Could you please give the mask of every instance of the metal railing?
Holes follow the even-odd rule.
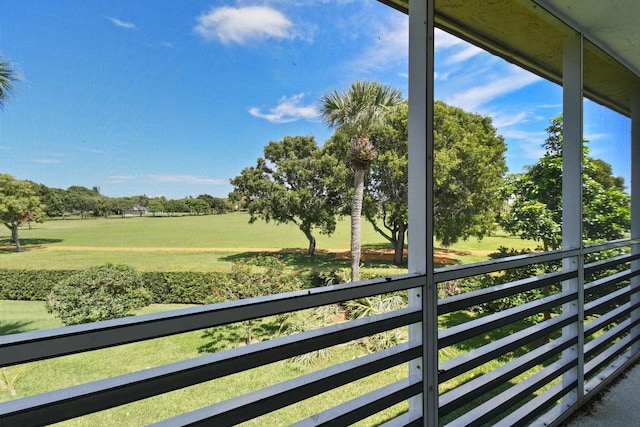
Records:
[[[159,422],[158,425],[235,424],[256,418],[396,366],[406,366],[407,376],[370,392],[366,392],[308,418],[300,420],[296,425],[348,425],[422,394],[424,378],[409,366],[427,351],[441,352],[437,375],[440,386],[439,413],[440,425],[524,425],[530,423],[553,425],[568,416],[639,356],[640,292],[636,278],[640,272],[636,265],[640,255],[629,250],[640,241],[627,239],[578,249],[518,256],[436,270],[433,278],[438,283],[505,271],[509,269],[603,254],[597,262],[579,263],[540,275],[442,298],[437,302],[439,321],[438,348],[424,348],[421,336],[411,336],[409,341],[208,406]],[[98,381],[0,403],[0,426],[43,425],[59,422],[227,376],[401,327],[418,324],[423,320],[422,306],[412,305],[399,310],[319,328]],[[321,288],[49,330],[0,337],[0,368],[214,327],[389,293],[426,287],[426,275],[405,275]],[[534,292],[539,296],[507,308],[486,312],[477,307]],[[420,412],[411,410],[389,421],[389,425],[422,425]],[[604,256],[610,250],[627,253]]]

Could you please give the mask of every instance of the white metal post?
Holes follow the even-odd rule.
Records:
[[[410,328],[410,339],[422,341],[423,359],[410,365],[410,375],[420,377],[423,382],[424,391],[421,397],[410,400],[410,412],[422,414],[424,426],[438,426],[438,401],[437,286],[433,281],[433,226],[432,222],[433,196],[433,132],[434,16],[433,0],[409,2],[409,170],[409,189],[408,204],[409,208],[408,269],[410,273],[426,274],[426,284],[422,288],[413,290],[410,295],[410,304],[421,305],[423,309],[423,320],[421,325]]]
[[[640,87],[637,87],[632,95],[631,114],[631,238],[640,238]],[[636,289],[640,288],[640,277],[637,276],[631,279],[631,287]],[[631,268],[634,272],[640,270],[640,260],[631,262]],[[640,302],[640,294],[634,294],[631,298],[631,303]],[[631,313],[632,320],[640,317],[640,308]],[[632,248],[632,254],[640,254],[640,245],[634,245]],[[636,336],[640,335],[640,325],[632,329],[632,334]],[[640,341],[633,346],[634,353],[640,352]]]
[[[562,150],[563,156],[562,191],[563,220],[562,233],[562,249],[579,249],[583,248],[582,229],[582,170],[583,148],[583,36],[576,34],[566,37],[563,53],[563,137]],[[583,268],[584,261],[581,251],[580,255],[563,259],[563,270],[578,271],[578,278],[564,281],[562,287],[564,292],[577,291],[577,299],[563,305],[563,316],[573,316],[576,321],[563,328],[563,336],[578,337],[577,344],[563,352],[563,357],[577,359],[577,365],[563,376],[563,381],[567,386],[577,380],[577,387],[566,399],[566,405],[580,404],[584,393],[584,276]]]

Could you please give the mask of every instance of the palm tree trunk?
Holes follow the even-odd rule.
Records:
[[[399,223],[397,226],[397,230],[394,243],[394,265],[402,265],[404,260],[403,261],[404,249],[404,242],[405,232],[406,228],[404,223]]]
[[[356,167],[354,171],[354,192],[352,204],[351,221],[351,281],[355,282],[360,280],[359,270],[361,255],[360,237],[361,235],[361,218],[363,198],[365,169]]]

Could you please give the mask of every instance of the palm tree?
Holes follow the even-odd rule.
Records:
[[[320,112],[325,123],[332,128],[341,128],[348,131],[352,135],[351,144],[348,155],[354,171],[354,191],[351,215],[351,278],[352,282],[359,280],[361,216],[365,175],[376,156],[376,152],[370,138],[371,133],[383,125],[388,111],[399,103],[403,99],[400,91],[389,86],[380,84],[376,82],[356,81],[349,89],[340,94],[336,91],[327,94],[321,99]]]
[[[15,84],[20,78],[13,68],[12,64],[8,60],[7,61],[1,53],[0,56],[0,109],[2,109],[9,95],[9,93],[15,89]]]

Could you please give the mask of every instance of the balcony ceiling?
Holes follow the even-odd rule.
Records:
[[[640,86],[640,0],[495,0],[489,1],[467,0],[435,0],[435,9],[437,26],[552,81],[560,83],[562,79],[562,47],[566,37],[577,32],[585,35],[584,72],[584,96],[626,115],[630,115],[630,95],[634,87]],[[382,2],[406,13],[410,0],[381,0]]]

